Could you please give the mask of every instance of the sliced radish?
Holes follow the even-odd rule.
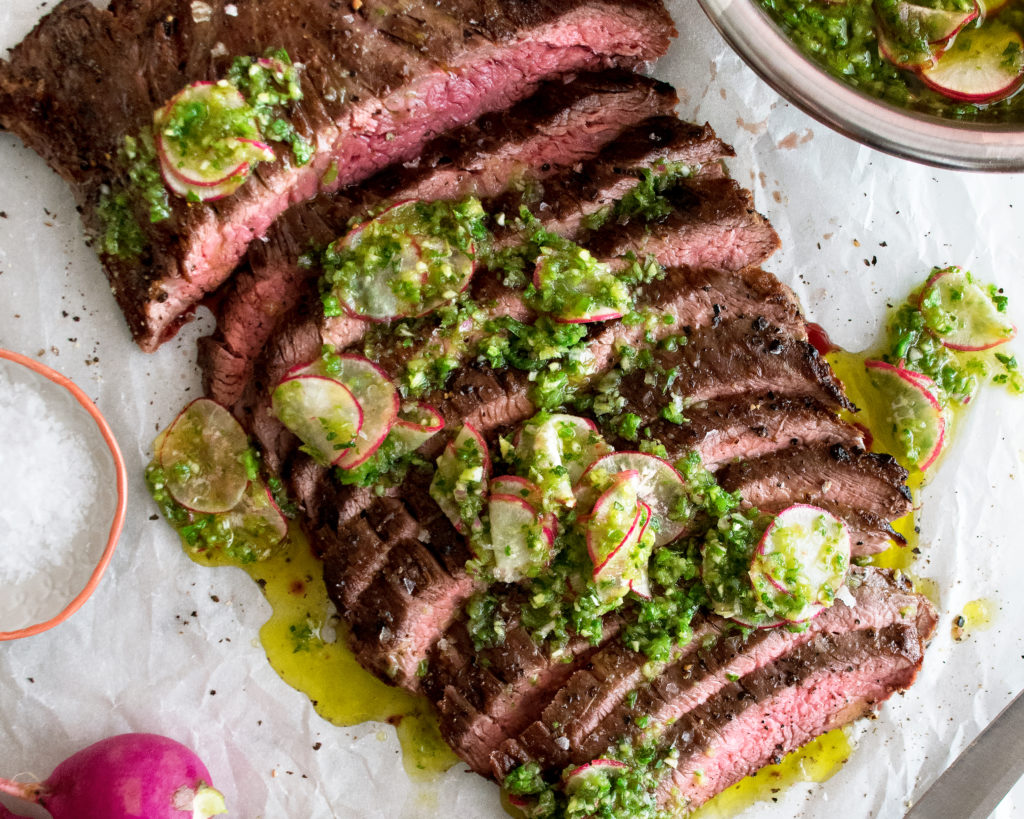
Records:
[[[620,772],[629,768],[626,764],[616,760],[601,758],[582,765],[568,772],[564,778],[564,791],[570,797],[580,789],[598,778],[605,777],[612,773]]]
[[[454,247],[447,238],[436,234],[436,228],[422,208],[447,207],[448,203],[428,203],[405,201],[392,206],[371,220],[356,227],[329,248],[327,256],[332,292],[351,315],[378,321],[387,321],[402,317],[423,315],[453,300],[468,286],[475,269],[475,259]]]
[[[254,110],[248,118],[233,117],[229,122],[218,122],[218,113],[224,111],[233,112],[251,110],[244,96],[228,83],[201,82],[190,85],[176,95],[153,116],[156,148],[165,179],[176,193],[183,195],[193,194],[204,200],[216,195],[225,195],[222,190],[231,185],[237,188],[248,176],[254,163],[275,160],[272,147],[254,138],[260,134]],[[173,119],[182,107],[199,111],[196,117],[198,133],[189,134],[189,150],[183,154],[179,141],[168,131]]]
[[[651,526],[653,516],[650,507],[642,501],[637,501],[642,513],[642,523],[638,541],[638,556],[633,567],[633,572],[629,578],[629,587],[630,591],[642,598],[648,600],[652,597],[648,568],[649,559],[654,547],[655,534]]]
[[[941,46],[929,46],[907,45],[899,42],[882,26],[878,26],[875,31],[879,52],[881,56],[898,68],[916,71],[934,66],[943,50]]]
[[[980,10],[977,4],[967,11],[937,9],[901,0],[895,4],[895,18],[892,22],[894,28],[898,28],[898,32],[905,32],[915,38],[919,37],[931,44],[944,43],[955,35],[979,16]]]
[[[186,199],[198,201],[215,201],[231,195],[246,181],[247,176],[243,175],[232,178],[219,185],[208,187],[191,186],[183,182],[162,168],[162,177],[167,187],[173,192]]]
[[[612,271],[609,266],[596,261],[586,249],[574,246],[567,250],[554,250],[543,254],[536,262],[533,279],[534,286],[541,294],[543,307],[550,308],[557,321],[564,323],[587,323],[621,318],[630,307],[629,289]]]
[[[226,408],[209,399],[200,398],[187,405],[163,436],[157,456],[165,472],[168,490],[176,501],[186,508],[199,513],[217,513],[229,511],[239,503],[249,482],[244,458],[249,446],[248,438],[241,426]]]
[[[558,529],[558,518],[554,512],[546,512],[543,508],[543,497],[540,487],[527,479],[517,476],[506,476],[492,477],[489,487],[492,494],[507,494],[525,499],[537,511],[543,527],[548,534],[549,539],[554,542]]]
[[[732,613],[733,614],[727,615],[729,619],[738,624],[747,628],[764,629],[776,628],[780,626],[790,624],[789,620],[779,617],[749,617],[742,614]]]
[[[973,30],[961,32],[953,45],[937,61],[933,67],[922,70],[920,76],[925,84],[951,99],[977,103],[991,103],[1007,97],[1019,88],[1024,76],[1024,41],[1018,32],[999,22],[993,22]]]
[[[933,396],[937,402],[941,403],[939,399],[939,387],[933,379],[926,375],[910,369],[899,368],[897,369],[904,369],[905,376],[914,380],[914,381]]]
[[[445,422],[438,410],[429,404],[421,402],[414,404],[406,405],[401,408],[389,434],[397,443],[402,453],[412,452],[416,450],[444,428]]]
[[[632,581],[639,579],[649,557],[651,542],[642,548],[640,537],[650,519],[649,507],[636,501],[639,475],[634,469],[617,474],[611,485],[599,498],[591,515],[585,520],[587,548],[593,564],[593,579],[599,596],[606,605],[614,604],[628,592]]]
[[[286,380],[279,384],[272,394],[272,405],[274,413],[282,423],[302,441],[316,460],[323,465],[337,465],[356,444],[356,440],[365,423],[363,407],[346,384],[333,378],[315,375],[303,375]]]
[[[525,424],[520,431],[516,448],[516,455],[540,488],[545,507],[550,507],[552,503],[575,505],[573,486],[592,462],[612,450],[598,432],[595,424],[588,419],[573,415],[543,413]]]
[[[611,484],[598,498],[586,522],[586,536],[588,551],[594,567],[594,578],[598,578],[611,559],[620,554],[623,545],[632,539],[637,542],[642,523],[637,494],[640,475],[636,470],[625,470],[613,476]]]
[[[526,500],[536,508],[540,499],[540,490],[538,486],[528,479],[517,476],[504,475],[495,477],[490,482],[490,490],[492,494],[501,494],[512,495]]]
[[[460,532],[478,532],[483,528],[479,515],[488,492],[491,464],[487,446],[479,432],[471,424],[465,424],[454,440],[449,442],[437,460],[437,467],[429,491],[431,496]]]
[[[397,389],[385,371],[365,357],[352,354],[339,355],[340,369],[336,378],[348,387],[363,409],[364,422],[355,439],[355,446],[347,452],[337,465],[344,469],[352,469],[359,466],[373,455],[387,436],[399,413],[400,401]]]
[[[636,470],[639,474],[638,496],[650,507],[652,514],[651,527],[655,534],[654,547],[658,548],[678,538],[685,531],[685,523],[673,519],[675,510],[686,496],[686,481],[671,464],[656,456],[639,452],[615,452],[597,459],[586,470],[575,488],[578,509],[587,510],[595,502],[598,485],[607,478],[625,470]]]
[[[806,621],[832,605],[836,595],[844,583],[850,567],[850,535],[845,523],[825,510],[807,504],[797,504],[784,509],[767,528],[751,563],[750,576],[755,593],[762,603],[794,623]]]
[[[260,482],[253,482],[244,494],[240,503],[232,510],[220,516],[231,531],[231,545],[229,549],[236,552],[244,550],[256,561],[267,560],[288,533],[288,521],[274,500],[268,488]]]
[[[947,348],[960,351],[982,351],[1001,345],[1015,337],[1017,330],[998,309],[989,294],[969,273],[958,267],[951,267],[935,272],[927,282],[921,296],[919,305],[927,327]]]
[[[923,471],[933,463],[942,450],[945,432],[945,420],[944,413],[936,395],[932,393],[919,374],[879,361],[865,361],[872,385],[882,393],[889,412],[887,419],[888,428],[878,431],[887,434],[889,444],[904,455],[909,464]]]
[[[494,578],[503,582],[514,582],[531,575],[551,561],[553,544],[542,524],[537,511],[527,500],[516,495],[497,494],[491,493],[488,506],[491,541],[495,562]]]

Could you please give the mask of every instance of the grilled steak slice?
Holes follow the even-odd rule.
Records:
[[[794,503],[810,503],[833,511],[847,522],[854,537],[854,554],[869,553],[891,536],[890,522],[908,513],[911,508],[911,497],[906,485],[907,472],[891,456],[865,452],[859,448],[836,444],[818,444],[794,447],[728,466],[718,473],[719,482],[728,490],[740,492],[746,504],[773,514]],[[868,538],[873,531],[877,537]]]
[[[386,169],[361,185],[288,210],[271,228],[264,240],[251,245],[246,264],[225,284],[218,296],[216,333],[199,341],[199,358],[206,394],[231,407],[241,395],[253,360],[273,330],[278,318],[293,307],[305,290],[304,282],[319,271],[313,266],[299,264],[300,256],[313,245],[324,245],[346,231],[349,221],[385,201],[455,199],[470,195],[489,197],[500,195],[511,183],[540,179],[595,155],[599,149],[626,129],[650,117],[670,112],[678,99],[670,86],[631,72],[611,71],[584,76],[567,83],[559,81],[543,84],[534,96],[501,113],[491,114],[431,142],[413,162]]]
[[[659,788],[660,801],[681,809],[694,809],[710,797],[771,762],[775,762],[817,736],[876,710],[884,700],[913,684],[922,662],[924,635],[912,625],[895,624],[877,631],[873,629],[835,635],[822,635],[778,661],[726,686],[713,701],[692,710],[670,728],[665,739],[676,744],[680,758]]]
[[[648,658],[613,642],[593,657],[587,667],[577,672],[523,733],[492,754],[492,772],[500,781],[513,767],[526,761],[538,761],[546,769],[559,769],[568,764],[582,764],[604,754],[621,740],[636,741],[646,731],[656,732],[677,722],[698,707],[712,701],[735,680],[744,678],[788,656],[821,637],[880,631],[895,625],[911,627],[920,635],[921,649],[935,627],[935,612],[926,599],[912,592],[907,581],[883,570],[866,569],[853,572],[853,605],[838,602],[809,623],[806,632],[792,632],[782,629],[759,630],[744,636],[740,629],[713,616],[694,623],[694,637],[652,681],[644,678]],[[648,716],[641,729],[636,715]]]
[[[598,258],[616,258],[631,250],[642,256],[649,255],[656,257],[666,266],[706,266],[730,270],[761,264],[780,247],[780,239],[768,221],[754,210],[752,195],[733,180],[726,178],[704,178],[700,176],[691,181],[685,181],[668,192],[667,197],[675,209],[654,229],[641,222],[634,222],[621,232],[602,232],[587,246]]]
[[[594,358],[594,370],[604,372],[617,356],[616,348],[622,345],[640,347],[646,338],[657,341],[665,337],[708,327],[716,327],[724,320],[750,320],[763,317],[797,337],[804,333],[804,323],[797,300],[792,291],[771,274],[753,267],[731,272],[708,267],[667,269],[665,277],[643,286],[638,295],[638,311],[672,317],[670,322],[663,319],[652,328],[645,323],[630,326],[622,322],[611,322],[600,325],[588,345]]]
[[[200,298],[224,282],[253,238],[260,236],[287,207],[320,191],[357,183],[388,164],[409,160],[434,135],[528,96],[539,81],[570,72],[614,65],[631,67],[664,54],[675,29],[659,0],[623,4],[609,0],[500,0],[412,1],[397,8],[384,0],[365,0],[355,13],[348,4],[317,0],[278,0],[237,4],[211,0],[209,16],[194,14],[188,0],[113,1],[107,9],[98,9],[87,0],[63,0],[0,65],[0,125],[16,133],[72,185],[88,230],[102,232],[97,206],[103,185],[127,183],[126,170],[116,159],[123,138],[150,126],[154,111],[187,83],[224,76],[234,55],[261,55],[269,48],[283,48],[301,65],[303,98],[288,115],[298,130],[316,147],[312,160],[302,167],[288,157],[264,166],[235,194],[222,201],[194,204],[173,196],[173,216],[155,224],[139,219],[147,250],[137,258],[103,257],[112,286],[138,344],[149,351],[173,335]]]
[[[489,213],[505,213],[510,223],[525,206],[543,220],[547,229],[566,237],[577,238],[586,231],[591,222],[609,218],[616,203],[636,186],[642,171],[663,163],[686,166],[698,177],[705,168],[720,169],[717,160],[734,155],[733,149],[721,141],[707,123],[701,127],[683,121],[673,116],[653,117],[627,132],[604,149],[599,156],[570,171],[557,175],[538,184],[491,199],[484,204]]]
[[[649,424],[650,435],[664,444],[673,460],[690,450],[697,450],[706,468],[714,471],[735,460],[757,458],[788,447],[818,443],[843,445],[849,448],[864,446],[863,433],[859,428],[844,421],[832,410],[811,397],[760,397],[739,396],[699,403],[686,409],[684,423],[678,424],[659,418]]]
[[[510,736],[515,736],[527,726],[533,717],[569,680],[574,671],[596,656],[597,647],[580,638],[573,638],[556,660],[536,645],[525,630],[512,624],[501,647],[476,652],[463,624],[455,623],[431,651],[422,691],[438,705],[442,735],[451,747],[476,770],[487,776],[491,751]],[[613,616],[606,624],[603,641],[614,644],[622,621]]]
[[[644,421],[654,420],[674,399],[681,399],[684,407],[697,403],[741,395],[807,395],[834,409],[852,408],[840,382],[827,363],[807,341],[784,333],[760,315],[752,321],[744,317],[697,330],[689,335],[688,342],[674,351],[659,351],[654,354],[653,372],[648,368],[630,373],[622,379],[621,390],[630,411],[640,415]]]
[[[605,147],[599,156],[584,165],[581,171],[566,171],[545,183],[567,191],[572,189],[568,179],[601,178],[603,186],[588,186],[586,197],[576,194],[557,197],[558,207],[538,208],[538,218],[548,230],[565,230],[567,238],[576,238],[581,230],[584,217],[596,212],[637,185],[637,171],[663,159],[682,162],[695,162],[731,154],[731,149],[715,137],[709,126],[698,127],[671,117],[660,117],[645,121]],[[292,337],[310,338],[313,332],[319,332],[323,343],[342,348],[359,341],[371,323],[345,316],[326,320],[320,328],[302,327],[303,322],[316,325],[320,312],[314,299],[308,299],[287,320],[281,319],[280,339],[271,337],[255,371],[256,378],[269,386],[291,365],[308,359],[288,359],[287,352],[294,347]],[[270,302],[275,305],[282,299],[289,303],[298,297],[295,291],[310,295],[305,275],[298,275],[297,259],[307,247],[289,239],[283,252],[275,254],[275,270],[268,275],[272,292]],[[207,348],[207,383],[223,384],[228,395],[239,393],[238,375],[246,372],[246,360],[232,355],[222,355],[220,350]],[[308,218],[305,225],[324,226],[315,234],[325,242],[347,229],[347,220],[353,211],[342,208],[343,217]],[[524,192],[517,192],[488,201],[488,211],[516,213],[528,198]],[[333,205],[339,197],[320,200],[302,211],[308,214]],[[519,236],[511,230],[497,241],[509,243],[519,240]],[[289,281],[288,292],[279,293],[276,282]],[[245,323],[252,310],[246,308],[238,316]],[[244,338],[237,342],[238,349],[247,344]],[[251,409],[253,389],[246,400]],[[520,307],[512,306],[509,315]],[[218,372],[226,373],[223,378],[216,376]],[[277,365],[287,360],[292,364]],[[263,333],[262,322],[257,329]]]

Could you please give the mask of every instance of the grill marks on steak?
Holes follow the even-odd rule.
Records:
[[[319,192],[359,182],[386,165],[411,159],[432,136],[527,97],[540,81],[569,72],[617,65],[631,67],[664,54],[675,29],[659,0],[623,4],[602,0],[571,0],[559,3],[528,0],[454,0],[408,3],[399,10],[382,0],[365,0],[359,11],[324,0],[279,0],[240,4],[226,15],[226,0],[210,0],[210,21],[197,23],[186,0],[144,0],[97,9],[87,0],[63,0],[12,52],[10,62],[0,63],[0,124],[16,133],[71,184],[88,229],[99,230],[96,208],[102,186],[124,178],[113,161],[123,137],[150,125],[153,112],[187,83],[223,76],[234,55],[261,55],[266,49],[283,47],[303,68],[303,100],[293,108],[292,120],[317,149],[311,163],[299,168],[286,159],[263,166],[236,194],[221,201],[195,205],[173,196],[173,218],[155,225],[141,222],[150,245],[145,257],[133,262],[103,257],[112,286],[138,344],[150,351],[174,334],[198,300],[224,282],[247,248],[286,208]],[[340,171],[331,182],[324,181],[333,161]]]
[[[351,220],[388,201],[456,199],[471,195],[490,197],[500,195],[510,183],[540,179],[595,155],[599,149],[631,126],[650,117],[670,112],[678,100],[671,86],[630,72],[612,71],[582,76],[570,82],[555,81],[543,84],[535,95],[505,111],[491,114],[429,143],[414,161],[384,170],[361,185],[290,209],[273,226],[263,241],[251,245],[246,264],[223,286],[216,311],[218,322],[216,333],[199,341],[199,358],[206,394],[229,406],[239,400],[254,359],[273,330],[278,318],[293,307],[307,289],[306,281],[318,274],[317,268],[300,265],[299,258],[313,246],[323,246],[346,232]]]

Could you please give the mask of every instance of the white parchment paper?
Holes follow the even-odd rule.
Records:
[[[429,785],[409,782],[401,766],[394,731],[383,724],[338,729],[318,717],[305,697],[282,682],[270,667],[255,637],[270,610],[253,582],[238,570],[201,568],[186,558],[170,528],[157,519],[141,478],[150,439],[198,389],[194,340],[210,329],[203,317],[153,356],[134,347],[93,253],[86,247],[70,193],[40,159],[9,134],[0,137],[0,345],[41,359],[74,379],[94,399],[113,427],[127,460],[131,486],[128,521],[108,574],[94,596],[70,621],[48,633],[0,646],[0,775],[46,775],[67,755],[104,736],[125,731],[153,731],[177,738],[198,749],[238,819],[270,818],[502,816],[495,787],[458,767]],[[767,266],[797,290],[811,318],[826,326],[837,343],[855,351],[873,344],[887,303],[899,301],[933,264],[959,263],[1006,287],[1017,323],[1024,325],[1024,200],[1021,176],[986,176],[940,171],[894,160],[839,136],[793,109],[751,73],[726,47],[693,0],[669,2],[682,34],[656,73],[679,86],[683,116],[710,123],[737,151],[731,174],[754,190],[758,207],[777,227],[785,247]],[[756,817],[898,817],[1024,684],[1024,554],[1020,536],[1024,499],[1024,404],[991,389],[979,399],[935,480],[920,494],[923,554],[914,571],[938,582],[942,620],[916,686],[857,729],[857,748],[850,762],[825,785],[798,785],[747,812]],[[0,47],[11,47],[27,33],[46,7],[35,0],[0,1]],[[958,644],[950,639],[950,621],[967,602],[981,597],[994,602],[993,625]],[[1000,817],[1024,815],[1024,794],[999,806]]]

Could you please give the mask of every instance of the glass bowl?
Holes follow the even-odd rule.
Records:
[[[71,450],[80,461],[64,463],[52,459],[52,449],[40,457],[35,454],[47,444],[35,445],[22,430],[0,430],[0,467],[37,497],[39,486],[47,494],[34,509],[36,516],[54,515],[55,509],[70,509],[77,524],[50,543],[42,532],[32,540],[32,548],[40,551],[27,558],[16,551],[9,554],[0,591],[0,642],[36,635],[65,621],[83,605],[97,587],[111,559],[125,521],[127,490],[125,463],[109,425],[87,395],[67,377],[26,356],[0,349],[0,384],[12,395],[39,409],[60,438],[59,444]],[[84,495],[69,493],[65,472],[79,476],[78,483],[86,487]],[[18,548],[9,531],[0,531],[0,548]],[[26,462],[12,463],[18,456],[25,457],[23,445],[27,442],[33,449]],[[13,505],[4,514],[19,514]],[[35,521],[30,512],[21,519]]]
[[[787,100],[823,124],[859,142],[893,155],[934,166],[953,169],[1008,172],[1024,170],[1024,125],[962,122],[905,110],[870,96],[838,80],[799,51],[755,0],[698,0],[711,22],[750,68]]]

